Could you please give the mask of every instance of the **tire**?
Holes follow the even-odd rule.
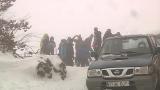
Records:
[[[154,90],[160,90],[160,78],[158,76],[158,82],[156,86],[156,89]]]
[[[123,90],[125,89],[117,88],[115,89],[111,89],[114,90]]]
[[[160,82],[159,78],[159,74],[156,74],[155,78],[156,76],[155,80],[156,79],[155,83],[156,81],[154,88],[154,90],[160,90],[159,88],[160,86],[159,87],[160,83],[159,80]]]
[[[121,88],[111,89],[114,90],[136,90],[136,88],[134,87],[127,87],[125,88]]]
[[[160,90],[160,85],[159,81],[157,87],[156,85],[156,90]]]
[[[96,87],[87,87],[87,90],[107,90],[102,87],[100,88],[100,87],[99,88],[96,88]],[[107,89],[108,90],[108,89]],[[110,89],[109,90],[110,90]]]

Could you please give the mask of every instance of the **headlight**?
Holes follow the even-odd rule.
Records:
[[[137,75],[152,74],[151,73],[153,72],[153,68],[151,67],[146,66],[144,67],[135,67],[134,74]]]
[[[88,70],[87,76],[90,77],[98,77],[102,76],[102,73],[100,69],[91,69],[93,70]]]

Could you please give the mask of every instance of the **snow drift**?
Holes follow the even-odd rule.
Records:
[[[21,59],[16,59],[12,56],[9,54],[1,54],[0,52],[0,90],[87,90],[85,83],[86,77],[87,68],[77,67],[67,67],[67,77],[65,80],[61,80],[61,78],[59,75],[59,74],[54,73],[54,77],[52,79],[44,78],[38,78],[35,70],[37,63],[38,65],[39,56],[30,57],[25,59],[19,60]],[[56,63],[57,57],[51,57],[55,59],[54,60]]]

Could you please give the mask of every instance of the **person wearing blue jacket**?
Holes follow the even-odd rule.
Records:
[[[58,47],[59,51],[59,55],[63,62],[66,64],[66,60],[64,59],[68,56],[66,55],[67,51],[66,52],[67,48],[67,40],[66,39],[62,39],[59,45],[59,49]]]

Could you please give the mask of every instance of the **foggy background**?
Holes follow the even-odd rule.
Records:
[[[111,28],[113,33],[120,32],[124,35],[125,34],[137,34],[152,33],[156,33],[160,32],[160,0],[17,0],[14,5],[14,6],[10,8],[6,15],[8,15],[8,18],[17,18],[21,19],[25,18],[29,21],[32,26],[30,32],[36,33],[37,35],[47,33],[51,36],[51,35],[55,37],[55,41],[58,42],[63,38],[67,38],[67,36],[73,36],[77,34],[81,34],[84,37],[86,37],[93,33],[93,29],[96,25],[102,33],[102,37],[107,28]],[[14,16],[21,16],[19,17],[9,17],[13,15]]]

